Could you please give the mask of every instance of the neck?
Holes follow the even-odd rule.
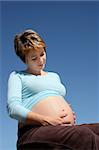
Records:
[[[32,70],[28,69],[26,69],[26,72],[34,75],[43,75],[44,73],[44,71],[43,70],[37,71]]]

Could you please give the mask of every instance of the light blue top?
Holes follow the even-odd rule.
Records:
[[[66,90],[64,86],[61,82],[60,78],[58,74],[54,72],[47,72],[47,75],[42,76],[40,75],[36,75],[38,76],[31,74],[27,73],[24,71],[13,71],[10,75],[8,81],[8,95],[7,108],[9,116],[13,118],[19,120],[17,121],[25,122],[28,112],[30,112],[33,106],[43,99],[49,96],[58,96],[60,95],[64,97],[66,93]]]

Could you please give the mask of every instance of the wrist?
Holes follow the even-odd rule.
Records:
[[[35,114],[36,122],[37,122],[41,125],[45,126],[46,125],[48,124],[48,120],[47,122],[48,118],[49,117],[42,115],[41,115],[37,113]]]
[[[41,124],[44,126],[49,125],[49,117],[47,116],[41,116]]]

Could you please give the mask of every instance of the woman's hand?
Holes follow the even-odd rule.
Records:
[[[55,117],[51,117],[47,116],[45,117],[43,123],[42,121],[42,125],[45,125],[43,126],[48,125],[54,125],[52,126],[61,125],[65,125],[63,126],[68,125],[71,123],[67,120],[63,118],[67,116],[67,115],[66,111],[63,111],[59,116]]]
[[[76,115],[74,111],[73,112],[74,122],[74,126],[76,123]]]
[[[73,112],[74,122],[74,126],[76,123],[76,115],[74,111]],[[69,104],[70,108],[71,106],[71,104]],[[73,108],[71,108],[71,109],[72,109]]]

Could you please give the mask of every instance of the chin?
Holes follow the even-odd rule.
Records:
[[[44,65],[40,68],[43,69],[45,68],[45,65]]]
[[[39,67],[35,68],[35,70],[39,71],[44,69],[45,67],[45,65],[41,66],[37,66]]]

